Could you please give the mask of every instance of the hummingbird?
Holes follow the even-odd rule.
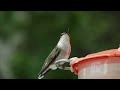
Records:
[[[64,67],[62,65],[65,63],[66,59],[69,63],[68,57],[69,58],[71,51],[70,37],[69,32],[69,28],[67,32],[65,32],[61,33],[60,39],[59,40],[56,46],[55,47],[48,56],[44,62],[44,63],[38,75],[38,79],[40,79],[44,78],[44,77],[48,72],[52,70],[56,70],[57,68],[64,69]],[[59,60],[64,60],[59,62],[56,62],[58,63],[55,62]]]

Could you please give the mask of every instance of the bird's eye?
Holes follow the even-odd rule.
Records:
[[[61,36],[65,34],[66,33],[61,33]]]

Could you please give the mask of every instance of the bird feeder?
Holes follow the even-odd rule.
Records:
[[[71,72],[72,72],[76,75],[78,75],[78,79],[120,79],[120,48],[116,49],[106,50],[101,52],[90,54],[84,57],[73,60],[70,62]]]

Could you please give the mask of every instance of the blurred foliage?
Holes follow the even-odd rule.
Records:
[[[78,57],[83,57],[87,55],[88,54],[97,52],[109,49],[118,48],[120,43],[119,38],[120,40],[120,34],[119,36],[120,30],[120,12],[118,11],[1,11],[0,14],[0,49],[1,47],[0,56],[0,78],[4,78],[23,79],[37,79],[39,70],[40,70],[43,63],[46,58],[51,51],[55,46],[60,38],[60,34],[70,28],[71,44],[72,48],[71,57],[77,56]],[[69,71],[57,70],[50,72],[45,76],[45,79],[77,79],[77,76]]]

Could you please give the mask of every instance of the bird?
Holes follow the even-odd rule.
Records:
[[[52,70],[56,70],[58,68],[65,68],[61,66],[66,62],[61,62],[56,64],[55,62],[62,59],[68,60],[69,56],[70,56],[71,50],[70,37],[69,30],[66,32],[61,33],[61,35],[59,40],[56,46],[55,47],[48,56],[44,62],[40,71],[38,74],[38,79],[43,79],[46,74],[50,71]]]

